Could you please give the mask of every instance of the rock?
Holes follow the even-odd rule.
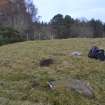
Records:
[[[73,52],[69,55],[74,56],[76,56],[77,57],[82,55],[82,53],[78,51],[74,51],[76,52]]]
[[[65,61],[63,63],[64,66],[68,66],[69,64],[69,62]]]
[[[68,88],[77,92],[87,97],[92,98],[94,97],[94,94],[93,89],[90,85],[90,84],[85,81],[81,80],[72,79],[68,85],[67,83],[67,88]]]
[[[50,64],[54,64],[54,60],[50,58],[46,59],[44,59],[40,61],[40,66],[42,67],[46,67],[52,65]]]
[[[48,81],[48,87],[53,90],[55,87],[54,81]]]
[[[77,92],[78,93],[83,95],[84,96],[85,96],[89,98],[94,98],[94,94],[93,89],[89,83],[83,80],[73,79],[69,79],[71,80],[63,80],[55,81],[52,83],[53,82],[49,83],[49,87],[54,90],[54,89],[58,89],[63,87],[64,88],[68,90]]]

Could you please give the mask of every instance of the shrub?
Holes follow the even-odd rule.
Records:
[[[23,41],[23,39],[18,31],[10,27],[0,27],[0,45],[8,44],[11,43]]]

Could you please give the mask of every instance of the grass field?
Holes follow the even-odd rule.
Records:
[[[105,39],[69,39],[67,40],[62,40],[40,41],[32,41],[1,46],[0,49],[0,105],[105,105],[105,62],[102,62],[97,60],[89,59],[87,56],[89,50],[93,44],[97,45],[97,46],[105,49]],[[54,91],[50,90],[47,86],[47,82],[50,80],[66,80],[64,79],[69,78],[80,79],[88,81],[94,89],[94,91],[96,98],[94,99],[89,99],[73,91],[67,91],[60,88]],[[44,58],[49,58],[49,57],[53,58],[55,61],[55,63],[49,67],[40,67],[39,64],[40,60]],[[79,51],[83,54],[81,55],[83,56],[77,57],[70,56],[70,53],[74,51]]]

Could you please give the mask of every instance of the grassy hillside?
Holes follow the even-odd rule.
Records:
[[[97,60],[89,59],[87,56],[89,50],[93,44],[105,49],[105,39],[71,39],[67,40],[63,40],[43,41],[32,41],[20,43],[13,44],[0,47],[0,105],[105,105],[105,62],[102,62]],[[72,78],[85,80],[89,82],[94,89],[94,91],[96,98],[94,99],[89,99],[73,91],[67,91],[60,88],[54,91],[50,90],[47,86],[47,82],[50,80],[66,80],[66,78]],[[55,63],[49,67],[40,67],[39,65],[39,61],[44,58],[49,58],[49,57],[53,58],[55,61]],[[83,56],[77,57],[70,56],[70,53],[74,51],[79,51],[83,54],[81,55]]]

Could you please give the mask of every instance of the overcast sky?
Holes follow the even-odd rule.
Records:
[[[34,0],[34,2],[36,6],[38,9],[38,15],[42,17],[41,20],[48,22],[53,16],[59,13],[63,14],[64,15],[68,14],[69,15],[74,18],[78,18],[82,17],[82,18],[86,17],[88,19],[94,18],[96,19],[100,19],[105,22],[105,0]]]

